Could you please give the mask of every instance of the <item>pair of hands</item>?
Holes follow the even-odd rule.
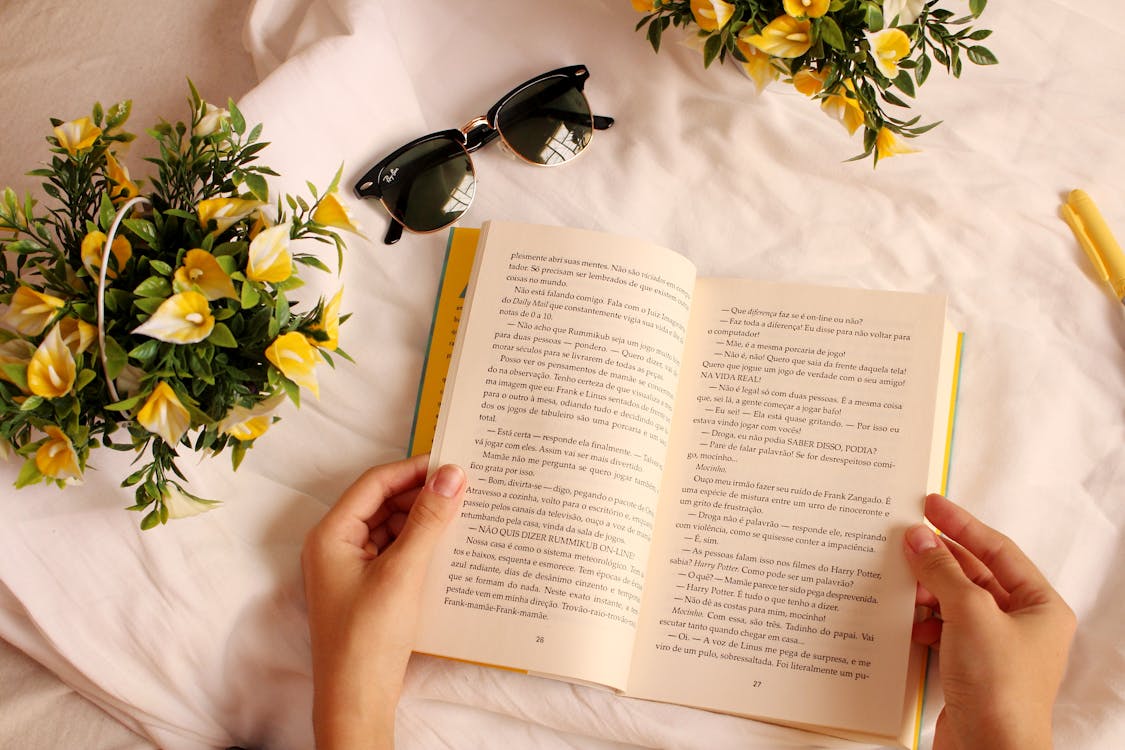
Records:
[[[309,534],[301,557],[309,612],[314,684],[314,726],[319,750],[393,747],[394,717],[416,631],[421,587],[436,544],[461,507],[466,477],[459,467],[443,466],[425,482],[428,456],[421,456],[371,469],[361,476]],[[938,650],[946,704],[936,726],[934,750],[1032,750],[1051,747],[1051,715],[1075,626],[1074,614],[1034,565],[1013,542],[939,494],[926,499],[926,517],[946,535],[940,538],[922,524],[908,530],[904,554],[919,583],[917,601],[933,614],[915,625],[914,639]]]

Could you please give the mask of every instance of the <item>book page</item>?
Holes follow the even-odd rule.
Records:
[[[470,478],[464,509],[431,567],[416,650],[624,688],[629,666],[688,317],[695,270],[683,257],[648,244],[581,230],[489,223],[483,231],[438,422],[431,466],[453,462],[465,467]]]
[[[660,512],[628,694],[767,719],[884,736],[897,736],[902,722],[915,586],[901,552],[904,529],[921,519],[929,469],[944,320],[943,297],[703,278],[697,283]]]

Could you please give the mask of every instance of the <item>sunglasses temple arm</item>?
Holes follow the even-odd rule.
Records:
[[[614,125],[615,121],[613,117],[594,115],[593,118],[593,124],[595,129],[600,130],[604,130],[608,129]]]
[[[396,243],[401,239],[403,231],[403,225],[395,219],[391,218],[389,226],[383,241],[387,245],[392,245]]]

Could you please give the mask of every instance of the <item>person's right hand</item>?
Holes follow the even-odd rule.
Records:
[[[932,609],[934,615],[914,625],[914,641],[938,649],[941,681],[947,702],[936,723],[934,750],[1037,750],[1051,747],[1053,705],[1065,671],[1070,643],[1076,626],[1075,614],[1015,543],[939,494],[926,497],[926,516],[945,536],[939,537],[923,524],[910,528],[906,535],[906,559],[919,582],[918,604]]]

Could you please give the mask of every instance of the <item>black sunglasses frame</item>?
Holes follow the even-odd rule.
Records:
[[[527,88],[552,78],[565,78],[571,80],[576,91],[583,92],[584,85],[589,76],[588,68],[583,65],[573,65],[545,72],[517,86],[502,97],[482,116],[476,117],[460,129],[452,129],[435,132],[416,139],[395,150],[371,167],[355,184],[353,189],[358,198],[378,198],[387,210],[391,221],[384,239],[384,244],[394,244],[400,240],[405,225],[393,215],[383,199],[384,170],[402,155],[424,143],[435,140],[451,141],[461,146],[467,155],[504,136],[497,126],[498,117],[503,107]],[[615,121],[612,117],[591,114],[593,129],[604,130],[612,127]],[[531,162],[509,147],[516,156],[536,166],[557,166]],[[463,212],[455,220],[432,231],[438,231],[450,225],[460,218]]]

